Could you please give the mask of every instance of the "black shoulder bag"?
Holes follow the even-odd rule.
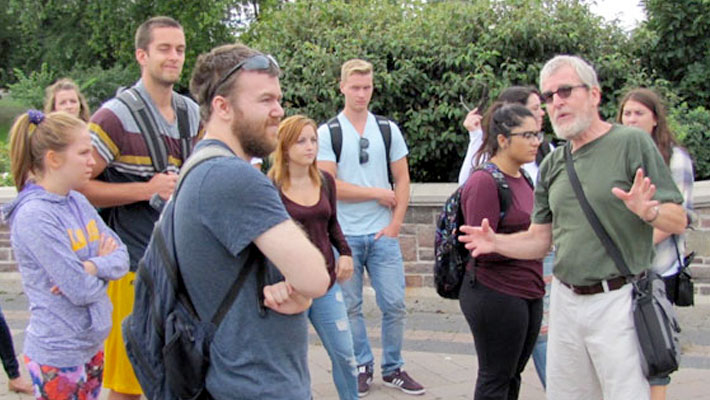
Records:
[[[633,285],[632,310],[639,343],[643,370],[647,377],[663,377],[678,369],[680,360],[679,326],[674,309],[666,295],[664,282],[658,274],[648,269],[638,277],[633,275],[624,261],[621,252],[602,225],[596,214],[589,204],[575,170],[572,158],[570,143],[565,148],[565,163],[568,176],[577,198],[585,215],[608,254],[613,260],[619,270]]]

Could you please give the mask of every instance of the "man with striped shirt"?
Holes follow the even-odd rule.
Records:
[[[179,80],[185,58],[185,35],[179,23],[168,17],[154,17],[143,23],[136,32],[135,45],[135,57],[141,68],[141,79],[130,89],[130,94],[142,101],[143,108],[152,123],[146,125],[145,118],[134,117],[124,97],[109,100],[92,116],[89,127],[92,136],[93,154],[96,161],[91,181],[81,190],[93,204],[102,209],[102,213],[108,224],[119,236],[126,245],[130,256],[130,272],[123,279],[110,282],[108,291],[113,303],[113,328],[105,346],[104,386],[111,390],[109,399],[138,399],[142,393],[126,355],[121,332],[121,321],[132,311],[134,290],[132,285],[136,269],[150,238],[153,227],[160,214],[160,204],[169,198],[176,184],[179,168],[198,139],[199,111],[196,102],[173,91],[173,85]],[[184,131],[181,141],[180,124],[186,124],[190,129]],[[156,163],[154,158],[162,158],[162,163]],[[165,149],[156,153],[155,148]]]

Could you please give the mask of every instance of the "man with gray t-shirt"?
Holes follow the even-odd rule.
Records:
[[[196,165],[185,178],[175,201],[174,216],[177,257],[188,292],[201,318],[212,317],[229,288],[229,284],[243,268],[252,267],[236,299],[216,332],[210,347],[210,364],[206,378],[206,388],[214,399],[311,399],[311,391],[307,360],[308,332],[305,312],[313,298],[323,296],[330,282],[323,256],[290,218],[281,202],[279,193],[269,180],[248,162],[253,157],[264,157],[276,149],[278,125],[284,113],[280,103],[282,96],[278,78],[280,70],[274,59],[242,45],[220,46],[199,57],[190,84],[191,92],[198,101],[206,132],[196,151],[205,146],[222,146],[235,156],[213,158]],[[255,265],[248,265],[252,251],[267,257],[265,287],[259,287]]]

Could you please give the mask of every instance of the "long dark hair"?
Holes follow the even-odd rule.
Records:
[[[499,134],[508,138],[513,129],[520,126],[525,118],[534,118],[533,113],[523,105],[515,103],[512,104],[501,101],[496,101],[487,110],[482,120],[482,126],[483,134],[481,147],[477,152],[474,158],[476,166],[484,159],[489,159],[497,154],[499,147],[497,138]]]
[[[521,105],[526,106],[529,98],[531,94],[536,94],[539,98],[540,94],[539,91],[535,88],[531,86],[512,86],[503,90],[496,100],[511,104],[516,103]]]
[[[620,104],[616,120],[621,124],[625,105],[630,100],[640,103],[651,111],[656,120],[656,124],[651,133],[652,138],[659,150],[666,164],[669,165],[673,146],[680,146],[670,129],[667,122],[665,107],[659,95],[652,90],[645,88],[638,88],[630,91],[624,96]]]

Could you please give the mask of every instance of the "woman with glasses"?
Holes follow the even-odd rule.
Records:
[[[459,295],[460,306],[473,334],[479,366],[474,399],[518,399],[521,381],[521,374],[532,353],[540,327],[543,310],[542,298],[545,294],[541,261],[511,259],[498,254],[489,254],[470,259]],[[464,185],[461,194],[461,204],[466,225],[479,226],[484,218],[489,220],[493,231],[509,233],[528,230],[533,206],[533,188],[521,166],[535,159],[542,136],[534,115],[523,105],[495,102],[484,117],[483,144],[476,158],[489,159],[488,164],[474,170]],[[501,174],[508,186],[512,200],[507,210],[502,210],[495,173]]]
[[[338,283],[348,280],[353,272],[353,263],[350,249],[337,220],[336,205],[336,187],[334,178],[329,174],[318,169],[316,163],[316,157],[318,153],[318,140],[315,122],[307,117],[296,115],[286,119],[280,124],[278,132],[278,145],[272,156],[272,166],[267,174],[279,190],[284,206],[294,220],[302,226],[309,238],[320,250],[326,259],[329,274],[331,279],[329,291],[322,297],[313,300],[308,315],[331,359],[332,365],[333,377],[340,399],[358,399],[357,384],[357,373],[350,327],[342,292]],[[334,246],[339,254],[337,262],[333,252]]]
[[[549,304],[550,289],[554,260],[554,251],[550,251],[543,261],[543,278],[545,282],[545,296],[543,302],[543,319],[540,332],[532,355],[537,374],[543,386],[546,387],[546,362]],[[542,107],[540,93],[533,86],[512,86],[503,90],[496,100],[508,104],[519,104],[525,106],[532,114],[535,119],[537,131],[542,131],[543,121],[545,113]],[[470,141],[466,156],[459,177],[459,185],[463,185],[470,174],[472,169],[485,160],[486,154],[482,152],[482,156],[474,159],[474,154],[481,148],[483,132],[480,128],[481,117],[476,110],[471,110],[464,121],[464,127],[469,131]],[[543,138],[541,142],[534,160],[521,166],[536,183],[539,165],[547,154],[554,150],[554,146]]]
[[[635,126],[651,135],[663,158],[670,169],[674,181],[683,195],[684,201],[683,206],[688,211],[692,211],[692,193],[694,177],[692,161],[687,151],[676,140],[667,123],[665,109],[661,100],[657,94],[651,90],[643,88],[638,88],[628,92],[621,101],[617,116],[617,122],[630,126]],[[684,235],[674,236],[654,228],[653,237],[656,253],[652,266],[653,270],[663,276],[666,286],[666,291],[671,301],[675,301],[674,297],[677,275],[681,266],[678,260],[678,254],[684,254],[685,246],[685,239]],[[664,400],[666,396],[666,388],[670,381],[670,376],[662,376],[649,379],[651,386],[651,400]]]

